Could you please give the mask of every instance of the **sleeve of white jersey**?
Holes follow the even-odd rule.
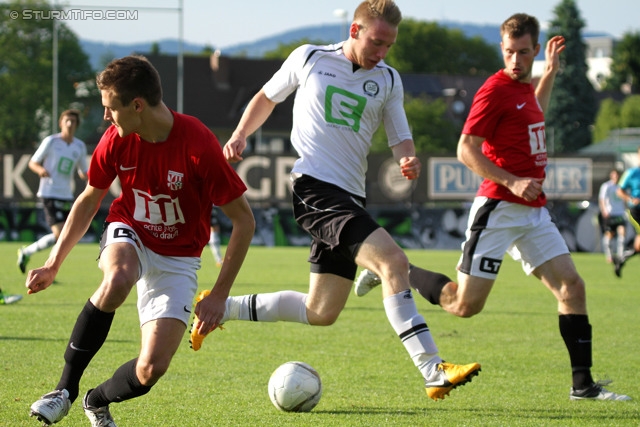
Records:
[[[41,143],[36,152],[32,155],[31,160],[37,163],[42,164],[47,156],[53,137],[48,135]]]
[[[305,59],[312,49],[312,45],[302,45],[294,50],[283,63],[281,67],[263,87],[264,92],[268,99],[274,102],[279,103],[283,101],[298,88],[300,74],[303,68]]]
[[[383,115],[383,121],[388,140],[389,147],[392,147],[408,139],[413,139],[404,108],[404,95],[402,82],[400,76],[395,69],[391,69],[394,76],[394,81],[389,98],[386,103]]]

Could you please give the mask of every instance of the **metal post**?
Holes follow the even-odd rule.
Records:
[[[184,104],[183,106],[184,95],[183,91],[184,89],[183,85],[184,75],[184,64],[183,41],[184,37],[183,32],[183,0],[179,0],[179,6],[178,10],[179,18],[179,42],[177,62],[177,113],[183,113]]]
[[[58,32],[59,24],[57,19],[53,19],[52,50],[52,106],[51,129],[51,133],[57,133],[58,129],[58,75],[59,71],[58,56]]]

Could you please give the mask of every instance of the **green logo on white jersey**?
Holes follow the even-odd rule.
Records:
[[[367,101],[366,98],[333,86],[329,85],[326,90],[325,101],[325,120],[329,123],[333,123],[339,125],[351,127],[354,132],[358,132],[360,128],[360,124],[364,109]]]

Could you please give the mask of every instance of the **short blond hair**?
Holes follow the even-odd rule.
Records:
[[[402,15],[399,8],[393,0],[365,0],[357,7],[354,13],[354,20],[364,24],[377,19],[381,19],[395,27],[399,25],[402,19]]]

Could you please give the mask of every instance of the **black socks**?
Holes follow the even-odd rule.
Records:
[[[77,319],[64,355],[65,365],[60,380],[56,389],[60,390],[65,389],[69,392],[69,397],[72,402],[75,401],[79,393],[79,382],[86,368],[94,356],[99,350],[105,341],[109,332],[115,313],[106,313],[99,310],[88,300]]]

